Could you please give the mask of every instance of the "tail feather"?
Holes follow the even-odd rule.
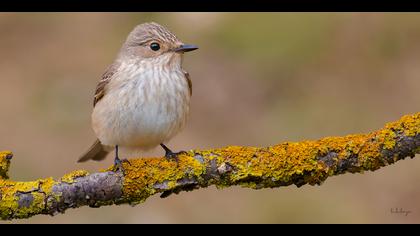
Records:
[[[101,144],[99,140],[96,140],[94,143],[85,154],[84,153],[78,161],[79,162],[84,162],[90,160],[100,161],[104,159],[106,159],[105,158],[109,152],[105,150],[103,145]]]

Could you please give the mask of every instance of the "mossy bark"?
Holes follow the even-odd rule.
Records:
[[[230,146],[223,148],[207,150],[192,150],[179,156],[179,162],[169,161],[164,158],[141,158],[129,160],[129,163],[124,163],[124,172],[114,172],[109,169],[102,172],[90,174],[86,171],[80,170],[67,174],[58,180],[49,178],[26,182],[19,182],[8,179],[8,172],[12,155],[10,151],[0,152],[0,219],[4,220],[29,217],[34,215],[63,213],[67,208],[75,208],[86,205],[96,207],[107,205],[128,203],[134,205],[142,202],[154,194],[161,193],[161,197],[166,197],[171,194],[214,185],[221,188],[236,185],[257,189],[262,188],[270,188],[295,184],[296,186],[321,184],[329,176],[352,172],[372,171],[407,157],[413,157],[420,152],[420,113],[403,117],[398,121],[387,124],[383,129],[367,134],[350,135],[342,137],[328,137],[315,141],[289,142],[263,148]]]

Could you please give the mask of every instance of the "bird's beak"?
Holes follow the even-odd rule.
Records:
[[[192,51],[198,49],[198,46],[194,45],[193,45],[186,44],[182,45],[174,50],[176,52],[180,52],[182,53]]]

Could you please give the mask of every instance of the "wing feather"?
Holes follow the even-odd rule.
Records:
[[[110,65],[103,74],[96,88],[95,92],[93,105],[95,106],[105,94],[106,90],[106,86],[110,81],[116,72],[118,67],[117,68],[117,64],[114,63]]]
[[[188,72],[187,71],[183,71],[189,87],[190,97],[192,94],[192,83],[191,78]]]

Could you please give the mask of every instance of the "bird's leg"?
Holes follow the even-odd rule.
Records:
[[[165,155],[166,159],[171,160],[179,161],[178,160],[178,155],[181,154],[185,154],[186,152],[187,151],[183,151],[175,152],[171,151],[167,146],[162,143],[160,145],[165,151]]]
[[[131,166],[131,163],[126,159],[122,159],[122,161],[119,157],[118,152],[119,149],[117,144],[115,147],[115,152],[114,167],[114,171],[116,171],[120,170],[124,173],[125,172],[123,166],[123,162],[128,162]]]
[[[120,159],[119,158],[118,152],[119,148],[117,144],[115,147],[115,152],[114,165],[119,167],[122,166],[122,163]]]

